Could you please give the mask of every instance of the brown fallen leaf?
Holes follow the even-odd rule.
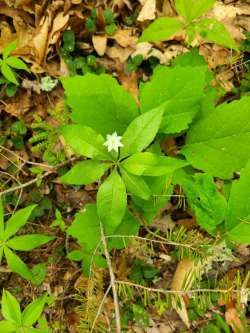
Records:
[[[59,12],[53,20],[53,23],[49,38],[49,40],[48,44],[56,44],[60,36],[61,31],[64,30],[69,20],[69,14],[66,14],[66,16],[63,12]]]
[[[224,65],[232,65],[233,61],[233,59],[232,52],[229,50],[224,48],[217,45],[207,44],[202,44],[199,49],[199,53],[204,57],[210,69],[214,69],[219,66]]]
[[[122,63],[124,63],[134,51],[134,49],[130,47],[124,48],[123,48],[116,44],[115,46],[107,48],[106,53],[111,59],[117,59]]]
[[[51,20],[52,19],[48,16],[44,16],[43,20],[41,22],[36,35],[33,40],[33,44],[35,49],[36,55],[36,60],[39,65],[43,62],[46,51],[48,40],[49,29]]]
[[[92,38],[92,40],[94,48],[99,56],[103,56],[105,54],[107,46],[107,37],[105,36],[93,35]]]
[[[152,20],[155,18],[156,10],[156,0],[139,0],[140,2],[143,6],[138,16],[137,20],[140,22],[142,22],[148,20]]]
[[[29,111],[32,104],[32,101],[31,94],[27,91],[20,90],[16,95],[14,98],[9,99],[5,106],[1,107],[3,110],[13,116],[17,117],[18,119],[22,119],[25,114],[25,113]]]
[[[136,45],[138,38],[134,36],[132,36],[132,30],[130,29],[121,29],[117,31],[114,34],[108,38],[113,39],[119,44],[119,45],[125,48],[125,47],[132,46],[136,47]]]
[[[226,305],[226,310],[225,317],[226,321],[228,324],[232,329],[234,333],[244,333],[245,331],[242,321],[240,319],[239,314],[237,310],[237,302],[233,300],[230,300]]]
[[[201,273],[203,265],[200,261],[196,261],[189,259],[182,259],[178,264],[177,268],[174,275],[171,285],[171,290],[181,291],[183,290],[187,291],[191,289],[194,282],[195,277]],[[180,306],[175,303],[173,306],[185,325],[189,328],[190,327],[190,323],[186,306],[188,299],[186,296],[179,296]]]
[[[128,90],[132,95],[135,99],[137,103],[139,103],[138,94],[139,94],[138,89],[138,73],[134,72],[128,74],[123,71],[119,73],[118,74],[119,80],[126,90]]]
[[[113,0],[112,3],[112,11],[117,12],[115,11],[119,11],[120,12],[125,6],[129,8],[131,10],[132,10],[132,6],[131,5],[130,0]]]

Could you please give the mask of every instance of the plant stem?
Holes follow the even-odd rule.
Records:
[[[104,232],[104,230],[102,222],[100,221],[101,240],[103,244],[104,248],[104,251],[107,262],[108,267],[109,271],[110,279],[110,284],[112,288],[113,297],[114,301],[115,314],[116,326],[116,333],[122,333],[121,329],[121,325],[119,303],[116,286],[116,281],[114,273],[112,267],[111,259],[109,253],[107,244]]]

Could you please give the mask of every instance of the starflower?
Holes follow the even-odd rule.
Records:
[[[116,150],[114,151],[118,152],[119,147],[123,147],[123,144],[121,142],[122,137],[117,135],[117,134],[115,131],[112,135],[108,134],[107,136],[106,143],[105,141],[104,146],[106,146],[109,152],[113,150]]]

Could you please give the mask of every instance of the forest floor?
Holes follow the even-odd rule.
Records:
[[[96,320],[93,332],[115,332],[113,292],[105,293],[110,284],[108,268],[94,269],[90,279],[82,274],[81,264],[66,257],[72,249],[77,249],[74,239],[63,231],[72,223],[75,213],[83,209],[85,205],[95,203],[98,183],[82,186],[67,186],[60,181],[58,171],[73,164],[76,158],[71,151],[67,151],[63,138],[58,135],[57,129],[61,122],[60,116],[64,116],[64,91],[58,78],[78,72],[73,63],[75,58],[84,57],[85,70],[97,73],[104,71],[116,78],[122,86],[129,91],[138,103],[139,82],[148,80],[152,73],[152,64],[169,65],[175,57],[186,52],[191,48],[197,48],[208,64],[209,69],[214,73],[214,84],[225,90],[224,100],[228,101],[243,93],[250,94],[250,1],[218,1],[207,16],[223,22],[242,49],[238,52],[196,38],[190,47],[186,45],[184,33],[176,34],[166,42],[138,43],[138,39],[142,32],[155,18],[163,16],[176,16],[173,0],[98,0],[94,1],[74,0],[7,0],[0,3],[0,53],[13,41],[18,41],[13,55],[22,59],[28,65],[30,72],[18,72],[19,86],[15,86],[5,82],[0,87],[0,193],[4,198],[6,215],[11,215],[17,210],[33,203],[37,204],[30,221],[23,229],[26,233],[35,233],[55,235],[55,239],[43,246],[28,252],[20,252],[20,258],[36,273],[37,281],[35,285],[10,271],[6,262],[1,263],[0,286],[13,293],[23,307],[46,291],[51,296],[44,312],[52,332],[78,333],[91,331],[91,327]],[[178,311],[167,309],[160,299],[161,290],[170,290],[174,285],[179,289],[185,273],[190,267],[190,261],[181,259],[174,255],[177,246],[164,242],[166,230],[171,230],[176,226],[180,227],[180,241],[190,239],[189,245],[200,237],[211,237],[198,227],[194,213],[181,200],[181,189],[175,188],[174,194],[152,224],[141,226],[139,236],[134,238],[125,249],[110,252],[113,272],[117,281],[126,281],[128,285],[119,285],[119,306],[123,332],[148,333],[193,332],[244,332],[249,323],[249,307],[239,314],[236,299],[224,300],[219,298],[204,310],[199,308],[199,300],[192,301],[185,296],[184,302]],[[234,251],[234,258],[230,261],[214,263],[209,276],[231,282],[240,274],[243,282],[250,268],[250,248],[240,244]],[[164,151],[175,150],[178,144],[173,138],[165,141],[162,147]],[[138,65],[130,59],[140,54]],[[96,311],[103,300],[99,318]],[[215,312],[224,324],[219,324],[220,319],[212,316]],[[64,33],[70,30],[74,35]],[[93,20],[93,8],[96,16]],[[103,11],[108,8],[108,14]]]

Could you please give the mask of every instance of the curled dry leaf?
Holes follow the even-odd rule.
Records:
[[[60,32],[65,28],[69,20],[69,14],[66,14],[66,16],[63,12],[59,12],[54,19],[53,22],[52,28],[49,39],[49,44],[55,44],[58,40],[60,36]]]
[[[124,63],[134,51],[134,48],[129,47],[125,48],[123,48],[116,44],[115,46],[108,48],[107,47],[106,54],[112,59],[117,59],[122,63]]]
[[[94,48],[99,56],[103,56],[105,53],[107,46],[107,37],[105,36],[92,35],[92,40]]]
[[[136,49],[134,53],[133,51],[132,57],[136,56],[137,55],[142,55],[144,60],[146,60],[151,57],[155,57],[155,58],[159,59],[160,63],[166,65],[170,63],[170,61],[178,55],[183,53],[188,52],[188,49],[184,46],[180,44],[174,44],[169,46],[164,49],[164,51],[160,51],[159,49],[154,48],[152,44],[147,42],[143,42],[136,45]]]
[[[108,38],[113,39],[121,46],[124,47],[132,46],[136,47],[136,45],[138,38],[134,36],[132,36],[132,30],[130,29],[120,29],[116,32],[111,36]]]
[[[44,57],[46,53],[47,44],[49,31],[51,20],[49,16],[45,16],[41,22],[36,35],[33,40],[33,44],[36,52],[36,60],[38,64],[41,64],[43,61]]]
[[[186,290],[190,290],[193,284],[195,275],[199,274],[199,273],[201,269],[201,264],[192,260],[188,259],[182,259],[178,264],[177,268],[174,275],[171,286],[171,290],[179,291]],[[174,304],[174,307],[176,311],[179,315],[185,325],[189,328],[190,326],[190,322],[188,316],[185,300],[186,299],[182,296],[179,297],[180,305]]]
[[[143,6],[138,16],[137,20],[141,22],[148,20],[152,20],[155,19],[156,7],[156,0],[140,0]]]

